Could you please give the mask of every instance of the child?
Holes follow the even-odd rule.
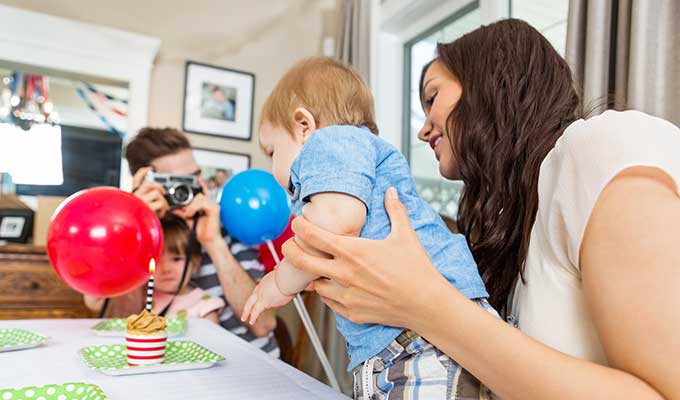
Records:
[[[267,154],[272,157],[274,176],[292,195],[294,213],[329,231],[373,239],[384,239],[390,231],[390,222],[384,207],[384,193],[390,185],[396,188],[422,244],[443,276],[469,298],[495,313],[486,300],[488,296],[464,237],[450,233],[435,211],[418,196],[406,159],[392,146],[378,137],[373,115],[373,100],[368,88],[354,70],[328,58],[310,58],[295,65],[285,74],[263,106],[260,129],[260,143]],[[359,399],[410,398],[444,399],[459,398],[472,394],[470,398],[484,398],[488,393],[473,376],[461,369],[456,363],[416,334],[401,328],[369,324],[356,324],[336,314],[337,327],[346,339],[350,362],[348,368],[354,374],[354,396]],[[251,324],[264,309],[285,305],[312,280],[318,277],[294,268],[284,259],[275,270],[264,277],[247,302],[242,317],[244,321],[249,317]],[[408,296],[408,293],[395,293],[394,296]]]
[[[195,242],[190,244],[190,230],[184,220],[168,212],[161,221],[164,235],[164,249],[154,274],[154,281],[153,312],[160,313],[167,308],[165,316],[170,317],[181,317],[188,318],[193,317],[204,318],[217,323],[219,314],[225,306],[224,300],[210,295],[201,289],[191,286],[190,281],[191,273],[197,271],[201,258],[200,248]],[[182,276],[187,257],[189,257],[188,269],[179,291],[175,296]]]

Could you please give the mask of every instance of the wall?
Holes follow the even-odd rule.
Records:
[[[191,2],[176,0],[121,0],[114,2],[103,0],[71,0],[65,1],[23,0],[0,0],[0,4],[70,19],[147,35],[161,39],[161,47],[152,72],[148,117],[149,124],[155,126],[170,126],[181,128],[185,61],[189,60],[252,72],[256,75],[255,90],[254,129],[256,131],[260,107],[279,78],[291,64],[304,57],[321,54],[323,38],[335,36],[336,0],[195,0]],[[246,142],[201,135],[189,135],[194,146],[252,154],[252,167],[270,170],[270,162],[261,151],[254,131],[252,141]],[[283,308],[280,313],[286,321],[292,338],[296,338],[299,325],[292,306]],[[89,71],[89,75],[97,75],[97,71]]]
[[[143,34],[161,38],[162,44],[152,74],[149,108],[149,125],[181,127],[185,60],[190,60],[248,71],[256,74],[253,140],[246,142],[201,135],[190,135],[193,144],[199,147],[248,153],[252,155],[253,167],[269,169],[271,164],[259,149],[256,132],[260,107],[278,79],[291,64],[303,57],[320,54],[322,38],[334,34],[335,0],[289,0],[285,1],[267,0],[252,1],[238,0],[200,0],[191,2],[154,0],[144,1],[125,0],[114,2],[102,0],[75,0],[55,2],[36,0],[0,0],[1,4]]]

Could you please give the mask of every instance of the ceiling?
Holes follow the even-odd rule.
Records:
[[[223,55],[238,50],[246,42],[275,31],[278,25],[296,20],[303,25],[305,18],[312,16],[304,14],[306,10],[318,10],[319,0],[261,0],[255,1],[233,0],[195,0],[191,1],[169,0],[120,0],[113,2],[106,0],[71,0],[67,1],[23,0],[0,0],[0,4],[138,33],[152,36],[162,39],[162,57],[182,57],[188,48],[206,48],[206,44],[214,51]],[[336,0],[322,0],[328,5],[323,8],[333,8]]]

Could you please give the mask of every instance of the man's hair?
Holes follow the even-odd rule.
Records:
[[[281,127],[289,132],[293,132],[293,114],[296,108],[304,107],[311,113],[319,125],[342,125],[367,126],[373,133],[378,134],[378,129],[375,122],[373,99],[370,90],[359,74],[349,66],[327,57],[311,57],[298,62],[289,69],[277,84],[263,106],[260,123],[268,123],[275,127]]]
[[[131,174],[135,174],[139,169],[150,165],[153,160],[167,155],[174,154],[182,150],[191,149],[189,141],[185,134],[173,128],[157,128],[145,127],[140,130],[135,138],[126,145],[125,152],[125,156],[127,160]]]

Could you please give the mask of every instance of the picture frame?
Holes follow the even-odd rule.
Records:
[[[224,183],[234,175],[251,168],[251,156],[248,154],[201,148],[193,148],[193,154],[195,159],[201,170],[201,176],[208,187],[210,191],[210,195],[213,200],[219,200],[219,194]],[[219,183],[218,170],[224,170],[224,174],[223,181]],[[211,178],[215,178],[215,182],[211,184]]]
[[[222,137],[239,140],[250,141],[252,136],[255,78],[253,73],[190,61],[187,61],[185,67],[184,96],[182,123],[182,128],[185,132]]]

